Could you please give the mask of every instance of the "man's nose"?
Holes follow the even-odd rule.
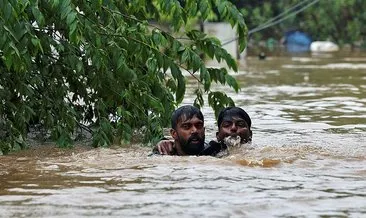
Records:
[[[197,132],[197,128],[194,126],[192,126],[191,131],[191,133],[196,133]]]
[[[238,128],[237,127],[235,123],[233,123],[230,129],[232,132],[236,132]]]

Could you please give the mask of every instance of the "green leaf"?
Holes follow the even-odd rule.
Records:
[[[160,36],[157,31],[153,31],[152,38],[155,45],[159,46],[161,44],[160,40]]]
[[[173,78],[177,79],[182,76],[182,72],[181,71],[175,63],[172,63],[170,66],[172,77],[173,75]]]
[[[242,27],[243,26],[238,26],[237,29],[237,31],[239,35],[238,42],[239,40],[239,51],[242,52],[245,50],[246,46],[246,41],[247,43],[246,37],[248,32],[246,26]]]
[[[82,62],[80,61],[78,61],[76,65],[76,72],[80,73],[80,71],[81,73],[84,67]]]
[[[177,52],[181,51],[182,46],[183,48],[184,50],[184,48],[179,41],[174,40],[172,45],[172,49],[173,53],[179,53]]]
[[[181,61],[182,63],[186,63],[186,62],[190,61],[190,57],[191,59],[190,54],[190,53],[188,49],[186,48],[183,53],[181,57]]]
[[[146,61],[146,65],[151,72],[156,72],[157,70],[157,65],[156,61],[157,63],[156,59],[155,59],[151,57]]]
[[[235,78],[228,74],[226,75],[225,76],[226,81],[229,86],[234,88],[235,92],[238,92],[239,90],[239,85]]]
[[[66,22],[69,27],[73,22],[74,24],[76,17],[77,13],[76,12],[72,12],[68,14],[67,17]],[[73,32],[72,30],[71,32]]]
[[[43,50],[40,39],[36,38],[32,38],[31,41],[33,45],[37,48],[43,53],[44,53]]]
[[[226,52],[225,59],[225,60],[230,68],[231,68],[235,71],[239,70],[237,68],[237,66],[236,61],[232,58],[230,54],[225,51]]]
[[[21,147],[19,143],[14,143],[12,147],[13,147],[12,150],[13,151],[20,151],[21,149]]]
[[[170,87],[171,92],[176,92],[177,88],[176,84],[173,79],[168,79],[166,83],[166,85],[169,89]]]
[[[122,138],[121,142],[119,143],[124,144],[129,144],[131,140],[132,136],[132,130],[131,126],[126,123],[123,123],[122,126],[123,131]]]
[[[211,85],[211,80],[212,82],[210,75],[206,70],[204,73],[204,81],[203,79],[204,83],[204,90],[207,91],[210,89]]]
[[[224,16],[225,16],[226,10],[226,3],[225,5],[226,2],[225,1],[221,1],[218,6],[218,10],[221,15]]]
[[[178,104],[181,103],[184,97],[186,87],[185,82],[185,81],[184,77],[180,74],[178,77],[177,91],[176,94],[176,101]]]
[[[124,80],[131,82],[129,81],[133,81],[137,79],[137,76],[135,72],[125,64],[123,64],[121,70],[122,68],[122,74],[121,74],[123,79],[126,79]]]
[[[209,4],[208,6],[207,0],[202,0],[200,1],[199,2],[199,8],[202,15],[202,18],[205,20],[208,16],[209,8]]]
[[[69,38],[72,38],[72,35],[75,33],[77,26],[78,23],[75,19],[74,22],[71,23],[69,29],[70,27],[69,32]]]
[[[188,9],[189,9],[189,16],[195,16],[196,13],[197,15],[197,2],[193,1],[190,2],[192,3]]]
[[[61,18],[62,20],[66,18],[72,10],[72,9],[69,5],[65,5],[63,2],[61,9]]]
[[[19,42],[16,36],[12,30],[13,29],[11,29],[5,25],[3,26],[6,31],[11,35],[16,42]]]
[[[61,0],[52,0],[52,8],[58,8],[60,3],[59,1]]]
[[[154,96],[146,94],[144,95],[147,97],[149,105],[154,109],[157,111],[162,111],[162,112],[164,111],[164,107],[163,106],[159,100],[159,99],[154,97]]]
[[[215,113],[216,118],[218,114],[224,107],[231,106],[235,106],[235,104],[233,100],[224,93],[220,92],[209,92],[208,95],[208,99],[209,105],[213,108],[215,112]]]
[[[191,58],[192,62],[192,66],[193,72],[196,72],[201,66],[201,58],[196,54],[192,52],[192,58],[191,56],[192,60]]]
[[[2,10],[4,10],[4,20],[7,21],[9,20],[12,14],[13,7],[12,6],[9,2],[4,6],[6,7]]]
[[[204,104],[204,100],[202,94],[203,94],[201,89],[197,88],[199,89],[196,89],[194,93],[196,94],[196,97],[193,104],[196,107],[201,108]]]
[[[26,28],[24,23],[18,23],[13,26],[14,32],[14,33],[16,36],[16,38],[18,41],[21,40],[28,31],[27,28]]]
[[[43,15],[40,11],[38,7],[32,7],[32,11],[33,15],[34,16],[39,27],[40,27],[44,26],[45,22],[45,19]]]
[[[20,54],[18,49],[13,42],[9,42],[11,43],[9,44],[12,49],[13,47],[13,50],[17,55],[20,59]]]

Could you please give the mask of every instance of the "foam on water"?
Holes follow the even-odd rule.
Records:
[[[284,68],[297,69],[336,69],[351,69],[355,70],[362,69],[366,69],[366,64],[360,64],[342,63],[331,63],[333,64],[319,65],[297,65],[299,64],[293,65],[285,65],[281,66]]]

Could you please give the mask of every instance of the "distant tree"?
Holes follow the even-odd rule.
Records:
[[[319,1],[315,7],[311,7],[298,17],[299,27],[311,34],[315,40],[330,40],[342,45],[345,43],[350,43],[352,44],[358,41],[366,41],[366,28],[364,24],[366,21],[366,1],[360,0],[341,0],[333,1],[327,0],[325,1]]]
[[[206,67],[200,56],[204,54],[210,58],[225,62],[231,70],[237,71],[236,61],[222,48],[218,40],[194,29],[184,28],[193,19],[206,20],[215,7],[222,18],[237,29],[241,51],[245,49],[247,29],[242,15],[233,4],[226,0],[188,0],[184,1],[172,0],[112,0],[108,1],[52,0],[0,0],[0,154],[25,147],[27,134],[32,123],[40,124],[60,146],[69,146],[73,143],[72,136],[78,128],[85,128],[84,124],[90,124],[93,137],[93,146],[107,146],[115,142],[129,142],[135,131],[142,133],[146,141],[157,139],[162,133],[162,128],[168,125],[171,112],[183,100],[186,82],[181,69],[187,70],[200,84],[195,91],[196,97],[194,104],[200,106],[204,104],[203,93],[208,95],[208,103],[216,112],[226,105],[234,105],[233,100],[224,93],[210,90],[212,81],[228,85],[238,92],[238,83],[228,72],[226,68],[214,68]],[[158,22],[162,20],[170,24],[171,30],[165,31],[148,23],[152,20]],[[174,36],[176,32],[184,33],[186,39],[182,41]]]
[[[323,0],[319,1],[311,0],[298,0],[276,1],[267,0],[253,1],[231,0],[242,12],[245,18],[249,30],[252,30],[280,14],[284,13],[282,17],[287,17],[275,25],[271,26],[253,34],[252,37],[258,40],[265,39],[270,37],[281,38],[287,30],[295,28],[302,30],[310,34],[314,40],[331,40],[341,45],[345,43],[353,43],[366,40],[366,28],[364,24],[366,21],[366,1],[362,0]],[[309,4],[313,4],[296,15],[290,15],[294,12]],[[288,10],[294,6],[293,10]]]

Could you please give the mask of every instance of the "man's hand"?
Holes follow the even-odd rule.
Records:
[[[171,155],[174,151],[174,141],[166,140],[160,140],[162,141],[158,142],[156,146],[159,153],[163,155]]]

